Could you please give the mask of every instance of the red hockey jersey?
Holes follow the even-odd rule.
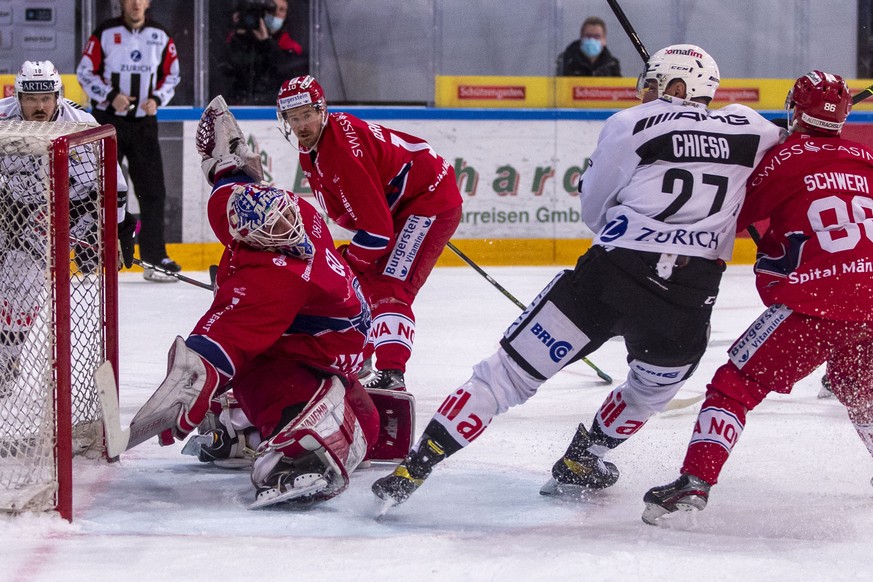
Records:
[[[769,216],[770,224],[760,243],[755,269],[759,294],[766,305],[781,303],[801,313],[837,320],[858,321],[873,321],[873,310],[870,305],[873,289],[873,151],[864,145],[836,137],[820,137],[796,133],[768,152],[748,181],[748,193],[738,221],[738,230]]]
[[[289,257],[279,253],[255,250],[232,239],[227,216],[227,202],[235,184],[225,183],[214,190],[207,207],[210,225],[226,248],[221,260],[217,277],[218,288],[212,305],[196,325],[187,341],[188,345],[209,359],[226,377],[232,377],[258,356],[296,361],[327,372],[349,377],[359,369],[371,322],[369,310],[353,274],[335,250],[333,240],[323,219],[314,207],[294,195],[314,251],[312,258],[307,260]]]
[[[365,121],[347,113],[331,113],[316,150],[300,154],[301,167],[316,197],[330,218],[342,227],[356,232],[352,241],[355,255],[368,262],[373,262],[386,253],[395,235],[394,218],[411,215],[432,216],[461,205],[462,200],[457,188],[439,188],[440,184],[451,173],[449,163],[434,151],[427,142],[420,138]]]

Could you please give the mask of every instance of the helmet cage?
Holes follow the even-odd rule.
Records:
[[[227,214],[233,238],[256,249],[276,252],[297,258],[306,259],[314,256],[314,249],[306,232],[297,202],[288,192],[265,184],[250,183],[235,185],[227,203]]]

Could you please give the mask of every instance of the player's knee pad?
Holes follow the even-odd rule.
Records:
[[[527,373],[544,381],[552,376],[579,356],[582,351],[591,343],[590,339],[562,309],[561,305],[572,304],[573,289],[567,280],[567,271],[556,276],[514,323],[505,332],[501,345]]]
[[[676,394],[696,368],[698,362],[675,366],[660,366],[635,359],[629,363],[629,371],[626,383],[626,389],[629,393],[626,398],[649,408],[654,412],[663,411],[668,403]]]
[[[252,482],[257,487],[264,486],[272,471],[283,459],[311,464],[314,459],[322,465],[323,473],[329,486],[317,495],[318,500],[328,499],[342,492],[348,486],[349,474],[362,462],[367,450],[367,443],[357,417],[346,399],[346,388],[338,377],[333,376],[324,380],[316,393],[297,416],[275,435],[261,445],[252,473]]]

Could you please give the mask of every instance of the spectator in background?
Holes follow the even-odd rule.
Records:
[[[232,104],[249,105],[263,105],[275,103],[276,94],[283,80],[308,74],[308,58],[304,57],[302,46],[292,38],[285,28],[288,10],[288,0],[240,0],[232,17],[232,24],[226,38],[220,70],[228,82],[227,101]]]
[[[180,80],[179,65],[175,45],[166,28],[145,16],[151,0],[120,0],[121,16],[106,20],[97,27],[86,44],[77,72],[79,82],[91,100],[93,115],[98,123],[113,125],[118,133],[118,160],[127,159],[129,173],[140,207],[141,229],[139,235],[140,255],[143,262],[151,264],[173,273],[181,271],[181,267],[167,256],[164,234],[164,218],[166,193],[161,152],[158,135],[157,109],[170,101]],[[178,279],[146,267],[144,276],[147,281],[174,282]]]
[[[579,39],[570,43],[558,59],[558,76],[580,76],[617,77],[621,76],[620,63],[610,52],[606,46],[606,24],[601,18],[592,16],[587,18],[582,25]]]

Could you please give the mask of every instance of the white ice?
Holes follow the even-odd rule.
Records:
[[[354,473],[350,488],[338,498],[308,510],[246,510],[254,494],[247,473],[216,469],[180,454],[181,444],[161,449],[155,441],[143,444],[112,465],[83,460],[75,463],[74,521],[70,524],[53,515],[0,516],[0,581],[155,580],[337,580],[342,581],[515,580],[670,580],[872,580],[873,572],[873,462],[837,401],[816,399],[822,370],[798,384],[790,396],[772,396],[748,416],[747,427],[704,511],[665,527],[646,526],[640,519],[644,491],[676,478],[698,407],[661,414],[610,456],[623,473],[617,485],[585,501],[556,500],[537,493],[579,422],[589,422],[609,389],[581,362],[550,380],[531,401],[498,418],[473,445],[440,464],[419,492],[379,520],[370,484],[392,468],[380,465]],[[472,364],[494,351],[501,332],[519,313],[515,306],[468,267],[436,269],[417,300],[418,336],[406,380],[417,399],[419,433],[446,395],[468,378]],[[185,336],[211,301],[209,292],[186,284],[153,284],[130,272],[121,276],[121,417],[126,423],[164,377],[166,353],[176,334]],[[748,265],[728,268],[714,315],[711,348],[678,398],[700,395],[716,367],[725,361],[726,346],[762,311]],[[532,299],[558,268],[488,268],[492,276],[525,303]],[[614,339],[590,358],[619,383],[627,371],[622,341]]]

